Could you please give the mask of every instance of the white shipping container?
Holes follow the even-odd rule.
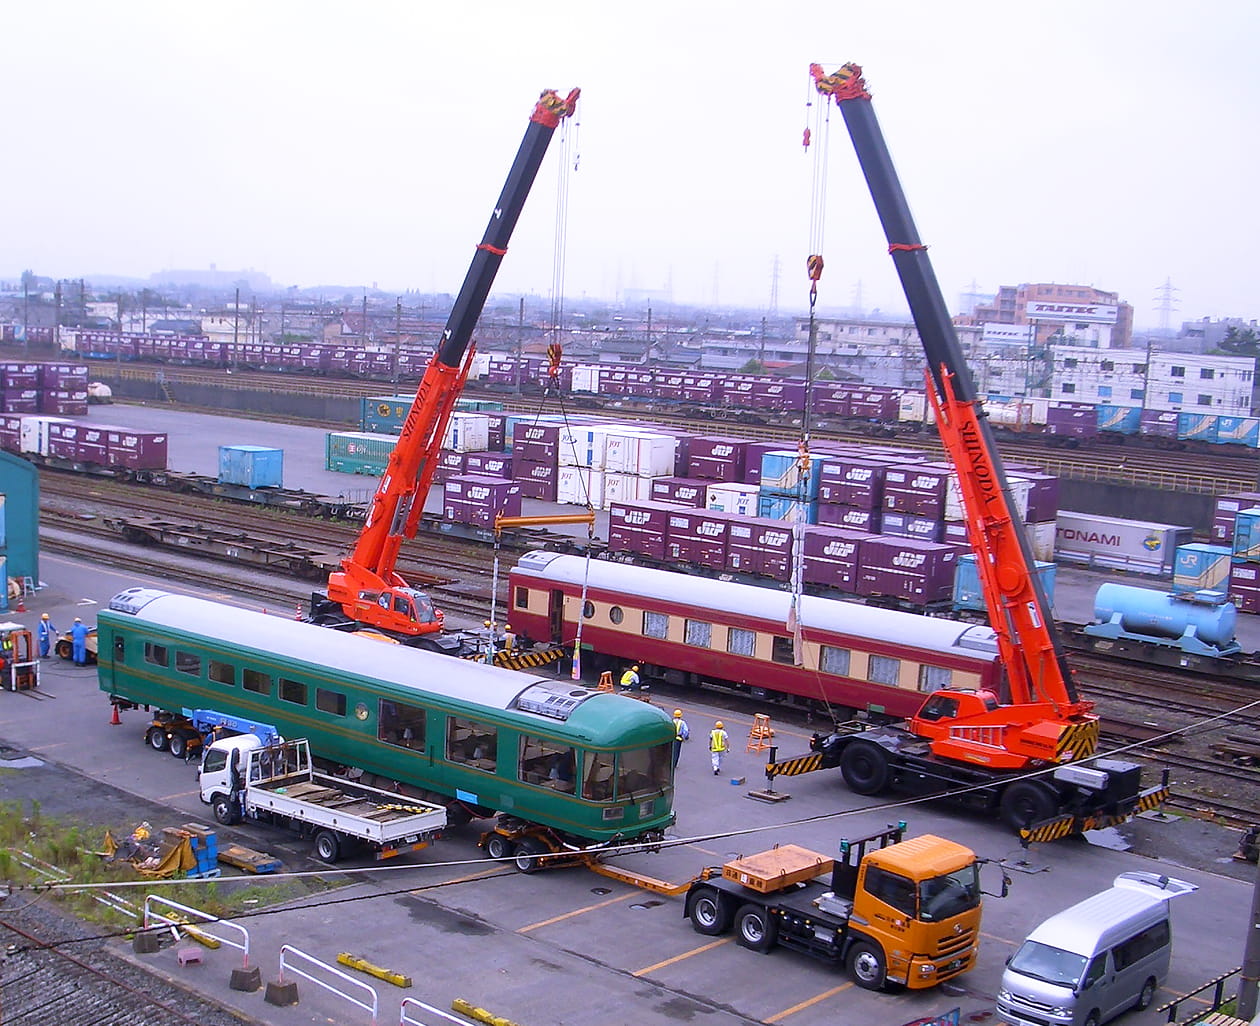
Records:
[[[603,476],[603,499],[602,508],[607,509],[617,502],[635,503],[651,501],[652,487],[652,478],[638,475],[605,472]]]
[[[30,415],[22,417],[19,432],[19,451],[48,456],[49,426],[56,423],[69,423],[72,419],[63,417]]]
[[[1035,560],[1048,563],[1054,561],[1057,527],[1057,523],[1053,521],[1028,524],[1024,524],[1026,535]]]
[[[600,378],[602,367],[598,365],[582,364],[572,368],[570,391],[576,392],[597,394],[599,392]]]
[[[1021,520],[1027,522],[1029,501],[1033,486],[1032,481],[1014,474],[1007,474],[1010,497]],[[961,487],[957,475],[951,475],[947,483],[944,519],[951,521],[964,521],[966,517],[962,506]]]
[[[1057,557],[1096,566],[1126,569],[1163,576],[1171,574],[1177,547],[1192,542],[1193,530],[1189,527],[1128,520],[1072,511],[1060,510],[1057,517],[1055,552]]]
[[[603,473],[586,467],[570,466],[559,466],[557,474],[557,503],[585,506],[589,505],[596,509],[603,508]]]
[[[446,429],[441,448],[450,452],[483,452],[489,450],[489,429],[490,419],[485,414],[466,412],[453,412]]]
[[[648,431],[639,431],[634,429],[618,428],[609,430],[606,437],[604,468],[607,473],[626,474],[647,478],[671,476],[674,472],[676,440],[674,436]]]
[[[741,516],[753,517],[758,516],[759,486],[731,483],[718,483],[707,486],[705,504],[707,509],[734,514]]]
[[[925,393],[905,392],[899,396],[898,405],[898,421],[905,423],[935,423],[935,416],[927,402]]]
[[[586,467],[601,471],[605,468],[606,439],[609,428],[602,425],[578,425],[562,430],[559,439],[559,466]]]

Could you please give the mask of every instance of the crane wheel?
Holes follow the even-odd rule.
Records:
[[[840,762],[841,771],[847,786],[856,794],[865,795],[878,794],[886,787],[889,775],[888,756],[884,749],[868,741],[857,740],[850,743],[843,751]]]
[[[1014,832],[1050,818],[1056,814],[1058,804],[1057,796],[1044,785],[1034,780],[1020,780],[1012,783],[1003,791],[1000,802],[1000,812],[1003,820]]]

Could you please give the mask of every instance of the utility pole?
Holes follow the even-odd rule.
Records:
[[[523,338],[524,328],[524,311],[525,299],[522,295],[519,300],[516,345],[516,357],[514,363],[515,394],[520,395],[522,388]]]
[[[401,297],[397,297],[396,302],[396,319],[395,336],[393,354],[393,368],[392,379],[394,384],[397,385],[399,381],[399,357],[401,341],[401,316],[402,306]]]

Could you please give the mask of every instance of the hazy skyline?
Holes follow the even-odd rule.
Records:
[[[646,2],[545,8],[487,0],[474,6],[389,2],[86,3],[55,2],[6,11],[9,45],[0,72],[8,99],[5,231],[0,236],[0,276],[147,275],[166,268],[260,269],[281,285],[361,284],[391,291],[456,292],[542,88],[583,91],[564,149],[555,139],[496,282],[496,290],[548,295],[554,274],[559,158],[569,153],[565,296],[611,298],[626,289],[671,289],[676,302],[767,309],[777,260],[779,311],[805,308],[813,162],[800,145],[810,98],[808,64],[861,63],[894,161],[951,309],[962,292],[1030,282],[1082,283],[1121,293],[1140,328],[1159,325],[1158,291],[1167,279],[1176,290],[1171,325],[1204,317],[1256,317],[1250,248],[1259,220],[1251,179],[1258,87],[1249,61],[1260,23],[1256,4],[1066,0],[1051,7],[997,3],[852,5]],[[839,112],[834,112],[829,136],[822,306],[872,309],[906,307]]]

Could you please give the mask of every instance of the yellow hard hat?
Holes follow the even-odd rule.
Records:
[[[677,718],[681,718],[683,714],[680,709],[675,709],[673,713],[673,717]]]
[[[715,724],[715,729],[723,729],[723,725],[722,721],[717,721]]]
[[[637,672],[639,669],[639,665],[635,663],[632,667],[632,670]]]
[[[41,615],[41,619],[46,620],[50,619],[49,615],[48,613],[44,613]]]

